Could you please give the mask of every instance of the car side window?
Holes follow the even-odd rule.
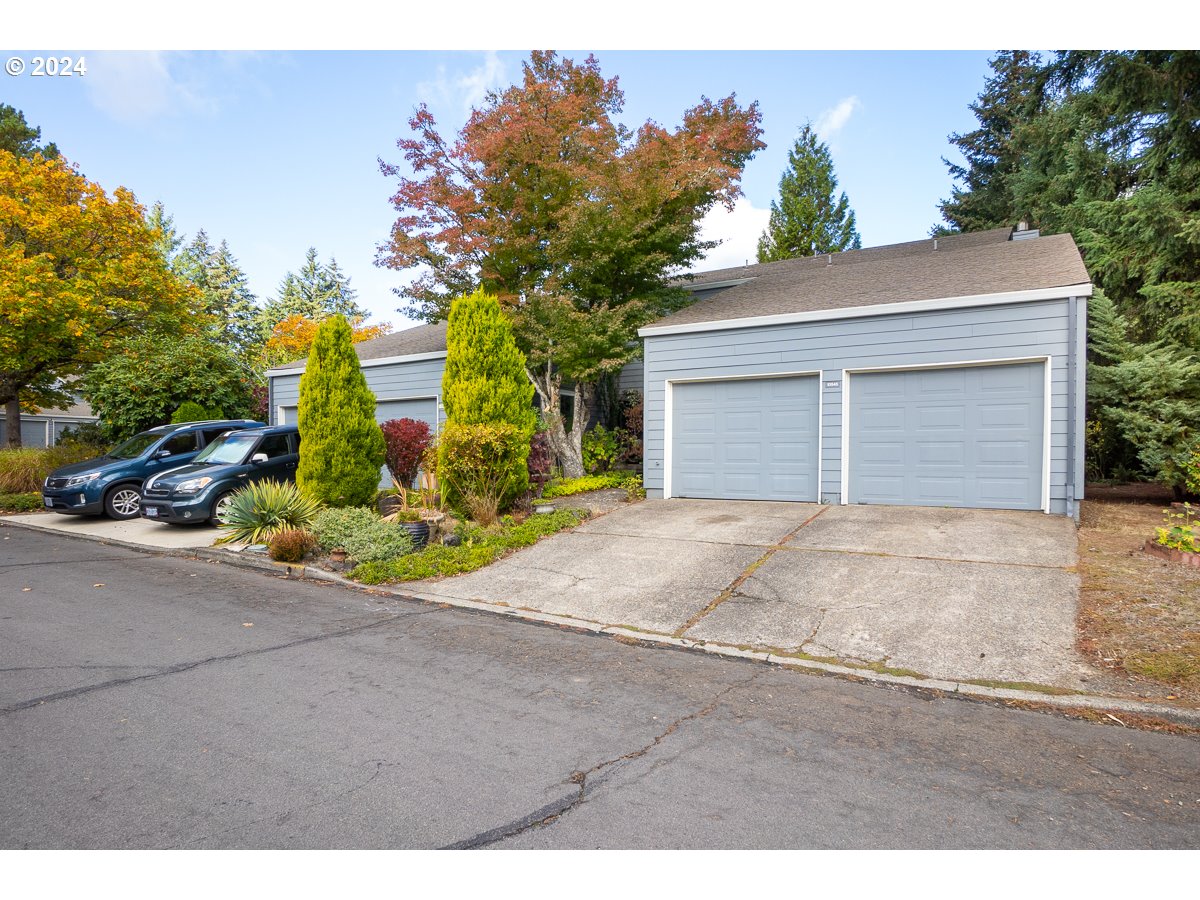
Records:
[[[223,434],[232,429],[226,427],[220,427],[222,428],[207,429],[203,430],[204,444],[207,445],[214,441]]]
[[[299,433],[295,433],[291,435],[291,439],[293,447],[293,453],[298,453],[300,446],[300,441],[301,439]]]
[[[265,436],[254,452],[267,454],[268,459],[273,459],[288,455],[290,451],[286,433]]]
[[[193,452],[197,450],[197,436],[196,432],[187,432],[172,436],[160,447],[159,452],[174,456],[175,455]]]

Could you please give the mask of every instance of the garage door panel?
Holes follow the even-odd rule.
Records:
[[[905,423],[905,417],[903,408],[886,408],[866,407],[862,409],[860,419],[861,427],[864,432],[893,431],[903,430]]]
[[[918,465],[942,465],[963,466],[966,461],[966,449],[962,441],[945,442],[918,442],[916,449],[916,461]]]
[[[819,435],[818,380],[815,375],[676,384],[672,389],[672,496],[703,498],[816,500]],[[695,420],[697,408],[704,406],[704,428]]]
[[[955,478],[914,475],[912,483],[915,490],[911,492],[921,501],[935,505],[942,505],[950,503],[960,506],[966,499],[966,479],[961,477]]]
[[[848,502],[1032,509],[1041,509],[1044,417],[1044,363],[1021,364],[852,374],[849,379],[850,396]]]
[[[922,431],[937,429],[948,429],[961,430],[966,427],[967,412],[964,406],[918,406],[915,411],[916,415],[916,428]]]

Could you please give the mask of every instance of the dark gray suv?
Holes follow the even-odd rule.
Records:
[[[147,479],[141,490],[140,513],[143,518],[175,524],[211,521],[218,525],[233,492],[259,480],[294,481],[297,466],[300,436],[295,425],[281,425],[240,430],[225,435],[201,451],[190,464]]]

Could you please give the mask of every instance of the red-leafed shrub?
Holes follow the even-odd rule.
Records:
[[[541,486],[549,480],[553,461],[553,457],[547,433],[543,431],[538,431],[532,436],[527,464],[530,482],[534,487],[535,492],[540,490]]]
[[[395,483],[400,487],[407,489],[412,487],[422,463],[423,457],[432,440],[431,432],[428,424],[422,421],[409,418],[400,418],[386,421],[380,426],[385,439],[386,449],[386,465]]]

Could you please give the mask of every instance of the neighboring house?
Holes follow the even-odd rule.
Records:
[[[441,393],[446,354],[446,326],[444,322],[413,327],[354,345],[367,384],[376,396],[376,420],[381,423],[391,419],[406,417],[426,422],[436,435],[445,419]],[[299,398],[299,381],[307,360],[298,360],[268,371],[270,424],[296,424]],[[642,363],[635,359],[623,369],[619,377],[619,389],[642,389]]]
[[[84,423],[94,423],[98,420],[87,403],[80,400],[64,409],[44,409],[34,413],[22,412],[20,419],[21,440],[24,447],[45,448],[56,444],[65,429],[69,428],[73,429]],[[8,428],[4,408],[0,405],[0,449],[7,444]]]
[[[645,485],[650,496],[1028,509],[1077,516],[1083,485],[1086,299],[1093,290],[1072,236],[1003,229],[695,274],[687,285],[698,302],[643,329],[645,372]]]

